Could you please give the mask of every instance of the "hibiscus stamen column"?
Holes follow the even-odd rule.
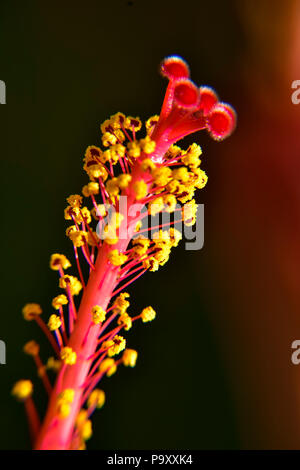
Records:
[[[40,305],[29,303],[23,309],[24,319],[37,321],[48,336],[58,358],[49,358],[42,370],[55,369],[57,376],[53,388],[46,374],[42,379],[50,398],[46,414],[41,426],[35,413],[34,418],[35,449],[83,449],[92,431],[90,417],[96,408],[101,408],[106,400],[104,390],[95,388],[104,377],[110,377],[120,365],[134,367],[138,352],[126,347],[126,339],[122,336],[137,320],[152,321],[156,314],[151,306],[133,317],[128,314],[129,294],[123,291],[147,271],[155,271],[167,262],[172,248],[178,245],[182,234],[176,227],[181,224],[191,225],[195,223],[197,206],[193,198],[195,191],[205,186],[207,178],[200,166],[201,148],[194,143],[185,150],[174,144],[188,134],[206,129],[215,140],[221,140],[231,134],[235,125],[235,113],[229,105],[220,102],[215,92],[208,87],[197,87],[189,78],[189,68],[181,58],[173,56],[164,60],[161,66],[162,73],[169,81],[160,115],[149,118],[146,124],[146,136],[138,140],[137,135],[142,126],[140,119],[119,113],[112,116],[101,125],[103,149],[93,145],[88,147],[84,159],[84,169],[91,180],[82,189],[83,196],[76,194],[67,198],[68,206],[65,210],[65,219],[72,223],[66,232],[74,247],[75,263],[80,278],[64,273],[72,265],[65,256],[57,253],[51,256],[50,267],[59,274],[59,287],[65,291],[53,299],[52,306],[57,312],[51,314],[47,326],[41,318],[42,312]],[[162,223],[155,227],[144,227],[146,219],[161,213],[173,214],[174,218],[169,225]],[[91,209],[83,205],[83,197],[90,201]],[[35,361],[41,370],[41,360],[35,356]],[[24,389],[24,385],[16,385],[15,390]],[[87,264],[88,270],[82,268],[82,261]],[[75,297],[82,294],[81,301],[77,302]],[[28,391],[33,389],[25,381]]]

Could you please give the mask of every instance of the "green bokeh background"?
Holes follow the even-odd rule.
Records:
[[[71,256],[70,246],[64,234],[66,224],[63,218],[66,196],[79,191],[86,181],[81,164],[85,148],[100,141],[99,124],[116,111],[145,118],[159,112],[166,84],[157,72],[160,60],[166,55],[180,54],[189,62],[195,82],[214,86],[225,101],[231,102],[238,110],[237,79],[247,42],[233,1],[162,1],[62,2],[2,1],[0,8],[1,79],[7,84],[7,105],[0,108],[1,193],[2,210],[1,249],[2,278],[0,336],[7,344],[7,364],[0,366],[0,449],[21,449],[30,447],[23,407],[10,396],[11,385],[19,378],[33,377],[37,404],[42,413],[45,406],[45,398],[30,357],[22,355],[22,345],[30,339],[40,339],[42,358],[49,356],[48,345],[33,323],[23,322],[20,309],[27,302],[41,302],[46,316],[51,313],[51,300],[58,292],[56,273],[48,269],[49,257],[52,252],[63,252]],[[131,288],[133,314],[151,303],[158,312],[158,319],[150,324],[136,326],[128,333],[128,344],[139,351],[138,364],[134,370],[123,369],[102,384],[107,394],[107,404],[93,417],[94,434],[89,444],[89,449],[230,449],[250,445],[240,440],[233,390],[215,325],[219,317],[228,315],[231,307],[214,282],[214,270],[219,268],[215,253],[218,240],[207,238],[218,192],[214,179],[223,153],[230,154],[230,140],[220,144],[210,142],[206,134],[194,138],[204,149],[203,167],[209,174],[209,184],[198,196],[198,201],[205,204],[205,248],[197,253],[179,248],[173,252],[169,263],[158,272],[148,274]]]

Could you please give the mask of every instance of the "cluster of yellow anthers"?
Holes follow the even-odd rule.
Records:
[[[65,218],[74,222],[65,232],[73,243],[76,253],[79,246],[91,266],[97,249],[104,243],[116,246],[119,240],[118,233],[125,215],[118,211],[118,202],[121,195],[133,196],[134,200],[147,204],[147,212],[151,217],[163,212],[172,213],[181,211],[183,222],[187,225],[195,224],[197,207],[193,197],[196,189],[200,189],[205,186],[207,179],[205,172],[199,168],[201,151],[199,145],[193,144],[185,151],[175,144],[171,146],[165,156],[165,164],[157,164],[146,156],[154,151],[155,143],[148,135],[141,140],[132,139],[124,146],[124,142],[129,129],[135,134],[141,127],[141,121],[137,118],[125,117],[122,113],[118,113],[102,124],[101,128],[103,132],[102,140],[107,149],[103,150],[95,146],[89,146],[86,151],[84,161],[84,168],[91,180],[82,190],[83,196],[91,198],[92,208],[83,206],[83,198],[80,194],[70,196],[67,200],[69,204],[65,210]],[[172,246],[177,246],[181,233],[173,227],[171,230],[160,231],[153,235],[154,242],[142,235],[133,243],[135,247],[130,253],[119,252],[118,248],[113,248],[108,254],[108,260],[115,266],[121,266],[130,261],[144,256],[143,267],[153,271],[165,263]],[[131,169],[135,161],[140,159],[140,171],[143,177],[132,181]],[[149,132],[157,121],[157,115],[146,121],[146,130]],[[137,220],[135,228],[136,233],[142,230],[142,220]],[[93,217],[98,223],[98,233],[90,225]],[[114,168],[117,163],[122,170],[121,174],[115,176]],[[107,205],[113,205],[115,211],[108,217]],[[75,288],[75,280],[70,278],[71,289]],[[99,194],[102,199],[100,204],[95,200]],[[178,203],[186,203],[181,208]],[[154,256],[147,256],[151,251]]]
[[[36,304],[27,304],[23,310],[25,320],[35,320],[44,331],[52,345],[56,356],[43,363],[39,354],[39,346],[33,340],[26,344],[23,350],[33,357],[40,377],[50,398],[45,418],[41,427],[32,400],[32,382],[22,380],[12,389],[15,396],[25,402],[30,417],[36,449],[81,449],[92,432],[90,417],[94,410],[103,406],[106,397],[102,390],[95,388],[103,377],[114,375],[119,364],[131,367],[136,366],[137,352],[126,347],[126,340],[120,333],[129,330],[138,318],[147,323],[157,316],[152,307],[146,307],[137,317],[128,314],[129,302],[128,286],[147,271],[155,271],[167,262],[172,248],[177,246],[182,237],[175,224],[193,225],[196,220],[197,206],[194,199],[195,191],[204,187],[207,181],[206,173],[200,168],[201,147],[193,143],[185,151],[175,143],[185,136],[205,128],[215,140],[221,140],[232,132],[235,122],[234,111],[228,104],[220,103],[215,92],[207,87],[197,88],[189,78],[189,67],[180,57],[169,57],[162,64],[161,71],[169,81],[160,116],[153,116],[145,122],[146,135],[138,140],[137,133],[142,127],[141,119],[118,112],[101,124],[102,147],[91,145],[85,151],[83,167],[90,180],[82,189],[82,194],[73,194],[67,198],[68,205],[64,212],[65,219],[72,222],[65,232],[73,245],[78,277],[64,273],[72,265],[64,255],[56,253],[51,256],[50,267],[59,274],[59,287],[64,291],[52,300],[53,310],[47,324],[41,318],[42,308]],[[58,372],[54,387],[48,377],[48,369]],[[78,306],[75,297],[82,293],[82,298]],[[82,260],[86,263],[82,270]]]
[[[189,201],[193,196],[197,188],[201,189],[205,186],[207,179],[205,172],[199,168],[200,162],[201,148],[194,143],[185,151],[176,145],[172,145],[166,154],[166,160],[169,165],[155,164],[151,158],[146,157],[155,150],[155,142],[148,136],[143,139],[131,141],[126,146],[120,143],[113,145],[108,149],[104,151],[95,146],[90,146],[86,149],[84,168],[92,181],[84,186],[82,192],[85,197],[97,195],[101,189],[108,199],[114,202],[123,191],[127,189],[132,179],[130,172],[130,167],[143,153],[144,157],[140,169],[147,174],[147,180],[142,179],[135,181],[132,188],[135,194],[136,200],[143,200],[149,193],[149,184],[153,196],[160,194],[156,201],[159,206],[165,207],[170,213],[174,210],[177,200],[183,203]],[[75,195],[68,199],[69,205],[66,209],[65,215],[68,220],[72,219],[79,223],[85,218],[90,219],[90,213],[86,207],[80,208],[82,200],[81,196]],[[112,124],[107,129],[117,125],[121,126],[121,119],[129,119],[119,113],[109,120]],[[124,170],[118,177],[114,175],[114,167],[118,162]],[[154,121],[151,117],[146,124],[146,128],[149,129],[148,123]],[[101,207],[99,209],[103,213],[105,208]],[[179,167],[173,169],[175,165]],[[98,181],[101,177],[100,185]],[[119,130],[123,137],[123,133]]]

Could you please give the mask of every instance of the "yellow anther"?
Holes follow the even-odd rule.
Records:
[[[56,254],[51,255],[50,264],[50,268],[53,270],[58,270],[61,268],[66,269],[70,267],[71,265],[70,261],[64,255],[55,253]]]
[[[75,219],[75,222],[78,224],[85,222],[85,219],[87,219],[88,224],[91,220],[90,212],[85,208],[79,209],[75,208],[74,210],[73,208],[73,215]]]
[[[54,314],[52,314],[49,319],[48,322],[48,326],[51,331],[55,331],[55,330],[59,329],[62,323],[62,322],[59,316]]]
[[[73,208],[80,208],[82,203],[82,196],[77,194],[69,196],[67,199],[66,199],[69,205]]]
[[[161,229],[153,234],[153,240],[155,244],[162,242],[166,245],[169,245],[170,239],[169,232],[166,230],[161,230]]]
[[[65,220],[73,220],[74,217],[77,223],[81,223],[82,219],[80,211],[80,208],[78,207],[67,206],[64,211],[64,216]]]
[[[142,256],[146,254],[148,249],[150,245],[150,240],[141,236],[137,237],[138,238],[133,239],[132,244],[134,249],[133,250],[134,254],[135,254],[138,256]]]
[[[111,149],[112,149],[116,146],[111,146],[111,148],[110,148],[105,151],[104,152],[102,158],[103,156],[103,163],[105,163],[109,162],[113,164],[115,164],[118,162],[119,158],[118,154],[117,153],[112,151]]]
[[[96,161],[101,158],[102,152],[100,148],[93,145],[89,146],[88,146],[85,153],[84,160],[87,163],[92,161]]]
[[[186,152],[186,154],[188,154],[194,157],[200,157],[202,153],[202,149],[201,148],[198,144],[194,143],[190,145]]]
[[[126,343],[126,339],[119,335],[117,335],[112,339],[113,343],[110,347],[109,345],[108,354],[109,355],[107,356],[112,357],[118,354],[123,350],[125,349]],[[103,342],[103,348],[104,346],[105,342],[104,344]]]
[[[95,407],[99,409],[102,408],[105,403],[105,392],[101,389],[94,389],[91,393],[88,398],[87,403],[88,408],[93,407]]]
[[[173,194],[170,194],[163,196],[163,200],[165,205],[166,205],[166,211],[170,213],[175,211],[176,206],[177,202],[176,198]]]
[[[58,397],[58,400],[63,401],[68,403],[72,403],[74,399],[75,395],[75,393],[74,389],[70,388],[66,389],[65,389],[61,392],[60,393]]]
[[[117,335],[111,340],[110,340],[103,342],[102,347],[102,348],[107,350],[109,358],[110,357],[112,357],[116,355],[124,349],[125,349],[126,341],[122,336]]]
[[[172,177],[176,180],[182,183],[186,183],[189,179],[189,173],[186,167],[179,167],[181,168],[174,169],[172,172]]]
[[[105,132],[102,136],[102,142],[105,147],[112,146],[118,143],[122,143],[125,139],[125,135],[123,133],[120,129],[113,129],[115,130]]]
[[[88,224],[90,223],[92,219],[91,218],[91,214],[88,208],[87,207],[83,207],[81,210],[81,214],[84,219],[84,222]]]
[[[130,174],[123,173],[125,174],[121,174],[117,177],[117,181],[118,187],[122,190],[123,190],[127,188],[132,178]]]
[[[143,261],[143,266],[145,269],[149,269],[149,271],[154,272],[158,270],[159,268],[159,262],[153,257],[152,257],[148,259]]]
[[[134,158],[139,158],[141,154],[141,149],[140,145],[138,141],[132,141],[127,144],[128,153],[129,157]]]
[[[202,189],[206,185],[208,178],[205,172],[202,170],[198,168],[194,169],[193,170],[194,175],[195,173],[196,179],[194,184],[197,189]]]
[[[87,241],[87,232],[83,231],[72,231],[69,235],[69,237],[73,243],[75,247],[80,247],[85,245]]]
[[[106,185],[106,189],[108,193],[111,197],[114,197],[118,196],[119,192],[119,189],[118,178],[115,177],[107,181]]]
[[[155,249],[156,250],[153,256],[159,263],[160,266],[162,266],[168,261],[172,245],[172,244],[169,233],[165,231],[160,230],[160,231],[153,234],[153,241]]]
[[[77,230],[77,229],[76,225],[72,225],[67,228],[65,234],[66,232],[67,237],[71,236],[70,235],[70,233],[78,231]]]
[[[149,307],[144,308],[141,313],[141,318],[144,323],[147,322],[149,322],[155,319],[156,315],[156,313],[152,307],[151,306],[147,306]]]
[[[97,179],[101,178],[105,182],[108,176],[108,173],[105,167],[102,163],[94,163],[92,164],[86,164],[84,167],[84,168],[91,180]]]
[[[105,132],[102,136],[102,144],[106,147],[113,145],[117,143],[117,137],[113,134],[110,132]]]
[[[128,116],[129,117],[126,117],[124,124],[125,129],[130,129],[131,131],[134,127],[134,129],[136,132],[140,130],[142,126],[142,123],[140,119],[141,118]]]
[[[129,298],[129,294],[125,292],[120,294],[119,295],[115,300],[113,304],[113,313],[117,313],[121,314],[126,312],[127,308],[130,306],[130,302],[125,299]]]
[[[126,139],[126,138],[123,132],[119,129],[115,130],[114,129],[114,133],[116,136],[119,144],[124,142]]]
[[[176,180],[172,180],[167,184],[166,188],[168,192],[172,194],[175,193],[177,194],[179,190],[180,186],[180,183]]]
[[[108,157],[107,161],[111,161],[114,164],[118,163],[118,162],[120,158],[124,158],[126,150],[126,148],[124,145],[120,144],[116,144],[116,145],[111,146],[109,150],[103,153],[109,152],[108,153]]]
[[[117,368],[115,361],[113,358],[105,358],[101,363],[99,367],[99,371],[105,373],[106,373],[107,377],[109,377],[113,375],[116,372]]]
[[[202,161],[198,158],[192,157],[190,155],[186,155],[182,157],[181,160],[184,164],[188,166],[192,169],[195,169],[200,166],[201,162]]]
[[[155,185],[159,186],[163,186],[167,185],[170,180],[172,175],[172,171],[170,168],[166,167],[159,167],[159,168],[152,170],[151,174],[152,174]]]
[[[165,156],[165,158],[171,160],[175,158],[180,156],[183,152],[181,148],[179,146],[175,145],[171,145],[168,150]]]
[[[61,306],[66,305],[68,304],[68,300],[66,296],[63,294],[56,296],[52,301],[52,306],[57,310],[59,310]]]
[[[144,153],[149,154],[153,153],[155,149],[156,145],[156,142],[152,140],[151,139],[149,135],[142,139],[140,141],[140,146]]]
[[[22,310],[23,316],[25,320],[30,321],[34,319],[37,315],[41,315],[42,314],[42,310],[39,304],[33,303],[29,303],[25,305]]]
[[[71,215],[73,211],[72,212],[72,208],[71,206],[67,206],[64,210],[64,216],[65,220],[72,220],[72,219]]]
[[[147,184],[142,180],[141,180],[134,182],[133,188],[136,198],[136,200],[140,200],[146,197],[148,190]]]
[[[66,289],[69,287],[71,295],[78,295],[80,292],[82,288],[82,284],[81,283],[76,277],[67,275],[65,275],[61,277],[59,281],[59,287],[65,289]]]
[[[184,203],[191,200],[193,198],[195,191],[195,186],[185,184],[187,185],[180,185],[177,197],[180,202]]]
[[[33,356],[37,356],[39,354],[40,348],[40,347],[36,341],[33,340],[28,342],[24,345],[23,350],[26,354]]]
[[[80,428],[80,434],[81,438],[85,441],[91,438],[92,434],[92,423],[89,419],[85,421]]]
[[[103,342],[101,350],[102,349],[103,349],[107,350],[114,345],[114,344],[113,340],[107,340]]]
[[[58,402],[57,407],[57,414],[60,419],[64,419],[69,416],[69,415],[71,411],[71,407],[69,403],[62,401],[64,402]]]
[[[89,196],[98,194],[99,192],[99,183],[95,182],[90,182],[82,188],[82,193],[85,197],[89,197]]]
[[[124,353],[123,354],[122,359],[124,366],[134,367],[136,364],[136,362],[138,355],[137,351],[132,349],[125,349]]]
[[[58,395],[57,402],[57,410],[59,417],[59,418],[63,419],[67,417],[70,413],[71,409],[71,405],[73,401],[75,396],[75,392],[74,389],[69,388],[64,390]]]
[[[160,266],[163,266],[169,259],[170,252],[170,248],[169,247],[165,247],[165,248],[159,250],[154,256],[154,258],[158,261]]]
[[[125,263],[128,259],[128,256],[122,253],[121,253],[116,249],[112,250],[108,253],[108,258],[111,264],[112,264],[115,266],[120,266]]]
[[[197,168],[201,164],[201,160],[199,158],[202,153],[201,147],[197,144],[193,143],[182,156],[181,161],[192,169],[193,168]]]
[[[147,120],[145,124],[146,128],[147,134],[150,134],[153,130],[157,123],[159,119],[159,116],[157,115],[153,115],[155,116],[152,116]]]
[[[107,176],[107,172],[105,168],[101,165],[103,152],[102,152],[100,148],[93,146],[89,146],[86,151],[84,159],[84,165],[83,167],[90,177],[90,178],[94,178],[93,173],[95,171],[100,171],[103,173],[102,174],[98,176],[101,177],[105,180]]]
[[[124,114],[120,112],[117,112],[117,113],[111,116],[109,121],[111,126],[113,129],[117,129],[121,128],[124,123],[126,118]]]
[[[71,347],[65,347],[61,349],[60,356],[63,362],[68,365],[73,365],[75,364],[77,359],[77,355],[75,351],[73,351]]]
[[[156,165],[155,164],[150,158],[147,158],[142,161],[141,166],[142,171],[152,171],[156,169]]]
[[[88,419],[88,414],[87,410],[83,409],[81,409],[78,413],[77,417],[76,418],[76,427],[79,428],[81,427],[84,422]]]
[[[102,134],[103,134],[108,131],[113,128],[113,126],[111,120],[112,119],[106,119],[100,126],[100,127]]]
[[[105,321],[106,316],[106,312],[101,306],[95,305],[94,307],[93,305],[91,312],[92,316],[92,320],[94,324],[99,324]]]
[[[128,313],[122,313],[118,319],[117,324],[121,326],[127,331],[132,328],[132,320]]]
[[[16,397],[18,400],[23,401],[30,397],[32,395],[33,391],[33,385],[31,381],[29,380],[20,380],[14,384],[12,391],[12,395]]]
[[[164,209],[164,201],[163,197],[158,197],[148,203],[148,209],[151,216],[154,216],[159,213]]]

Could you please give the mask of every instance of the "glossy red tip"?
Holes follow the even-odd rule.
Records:
[[[189,68],[187,64],[183,59],[178,56],[171,56],[166,58],[162,61],[160,70],[161,70],[162,75],[166,77],[170,80],[175,80],[181,78],[187,78],[191,75],[190,74]]]
[[[218,101],[218,97],[215,91],[211,88],[206,86],[202,86],[199,90],[200,94],[200,100],[199,104],[198,109],[202,111],[204,116],[205,116],[209,113],[212,108]]]
[[[208,130],[210,134],[214,139],[219,141],[224,139],[230,135],[233,131],[235,127],[236,121],[236,114],[234,110],[230,105],[223,103],[217,103],[211,110],[208,116]]]
[[[176,82],[174,88],[174,101],[177,106],[183,108],[188,109],[197,107],[199,103],[199,91],[192,81],[188,79],[181,79]]]

